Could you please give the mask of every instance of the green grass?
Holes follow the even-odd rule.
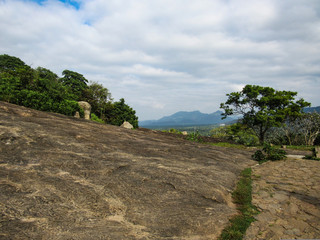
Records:
[[[243,149],[247,149],[248,147],[244,145],[236,144],[234,144],[226,142],[220,142],[216,143],[207,143],[214,146],[226,147],[231,148]]]
[[[219,238],[219,240],[241,240],[250,224],[255,221],[253,216],[259,213],[255,206],[252,205],[252,185],[251,172],[252,172],[251,168],[247,168],[241,172],[241,177],[232,195],[235,203],[237,204],[240,214],[236,216],[231,219],[229,225],[224,229]]]

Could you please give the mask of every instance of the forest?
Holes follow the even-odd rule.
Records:
[[[82,116],[83,112],[78,105],[78,101],[86,101],[90,103],[91,107],[91,119],[98,122],[116,125],[120,125],[125,121],[129,121],[136,129],[138,126],[138,118],[135,111],[128,105],[122,97],[119,101],[113,101],[111,94],[108,89],[101,84],[89,81],[81,74],[70,70],[64,70],[61,77],[50,70],[42,67],[38,67],[34,69],[29,66],[20,59],[16,57],[4,54],[0,56],[0,101],[3,101],[43,111],[54,112],[72,116],[78,111]]]

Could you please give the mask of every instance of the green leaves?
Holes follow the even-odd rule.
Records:
[[[0,55],[0,101],[6,101],[12,103],[21,105],[35,109],[45,111],[57,112],[63,114],[72,116],[77,111],[81,112],[77,101],[82,100],[86,100],[91,104],[93,117],[96,121],[101,121],[116,125],[120,125],[125,121],[129,121],[136,129],[138,126],[138,118],[135,111],[125,103],[123,98],[118,102],[112,103],[111,94],[108,89],[97,83],[92,83],[88,86],[88,81],[83,75],[73,71],[67,70],[62,71],[63,76],[61,79],[54,73],[48,69],[39,67],[35,70],[28,66],[18,58],[7,55]]]
[[[127,121],[132,124],[133,127],[136,128],[138,127],[138,117],[134,114],[136,113],[130,106],[126,104],[124,99],[122,97],[119,101],[114,103],[109,113],[109,121],[106,121],[114,125],[118,125],[119,126],[125,121]]]
[[[303,108],[311,104],[301,99],[295,102],[294,99],[298,92],[282,91],[277,91],[272,88],[253,85],[246,85],[241,92],[234,92],[227,94],[228,98],[225,103],[221,103],[220,107],[224,109],[223,118],[225,118],[230,115],[237,114],[243,115],[242,122],[254,130],[259,138],[260,144],[264,143],[264,137],[267,131],[272,127],[280,126],[289,116],[296,117],[300,115]]]
[[[74,100],[80,101],[84,94],[84,91],[89,87],[87,86],[88,80],[81,74],[69,70],[65,70],[61,73],[64,75],[60,80],[61,83],[68,88],[69,91],[72,92],[74,96]]]

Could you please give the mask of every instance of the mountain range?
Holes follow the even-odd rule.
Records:
[[[224,124],[232,122],[239,118],[236,116],[232,116],[227,118],[223,120],[221,115],[223,112],[219,110],[210,114],[202,113],[199,111],[190,111],[192,112],[184,111],[180,111],[172,115],[163,117],[158,120],[147,120],[139,122],[139,126],[144,127],[150,128],[157,127],[184,126],[192,126],[207,125]],[[320,113],[320,106],[316,107],[309,107],[303,110],[307,113],[316,112]]]
[[[199,111],[194,111],[190,112],[184,111],[180,111],[170,116],[166,116],[158,120],[151,120],[141,121],[140,120],[139,125],[143,127],[152,127],[159,126],[157,127],[174,126],[185,126],[206,125],[210,125],[226,123],[234,120],[236,118],[232,117],[229,117],[223,120],[220,118],[222,118],[221,114],[224,112],[220,111],[217,111],[213,113],[210,114],[202,113]]]

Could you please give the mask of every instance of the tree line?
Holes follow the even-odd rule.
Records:
[[[118,101],[114,102],[108,89],[96,82],[89,82],[82,74],[68,70],[64,70],[61,77],[48,69],[40,67],[34,69],[27,65],[20,59],[16,57],[5,54],[0,56],[0,101],[4,101],[15,104],[43,111],[54,112],[72,116],[77,112],[83,113],[78,104],[78,101],[86,101],[90,103],[91,107],[91,118],[94,120],[114,125],[120,125],[125,121],[129,121],[136,129],[138,126],[138,118],[135,111],[127,104],[123,98]]]

